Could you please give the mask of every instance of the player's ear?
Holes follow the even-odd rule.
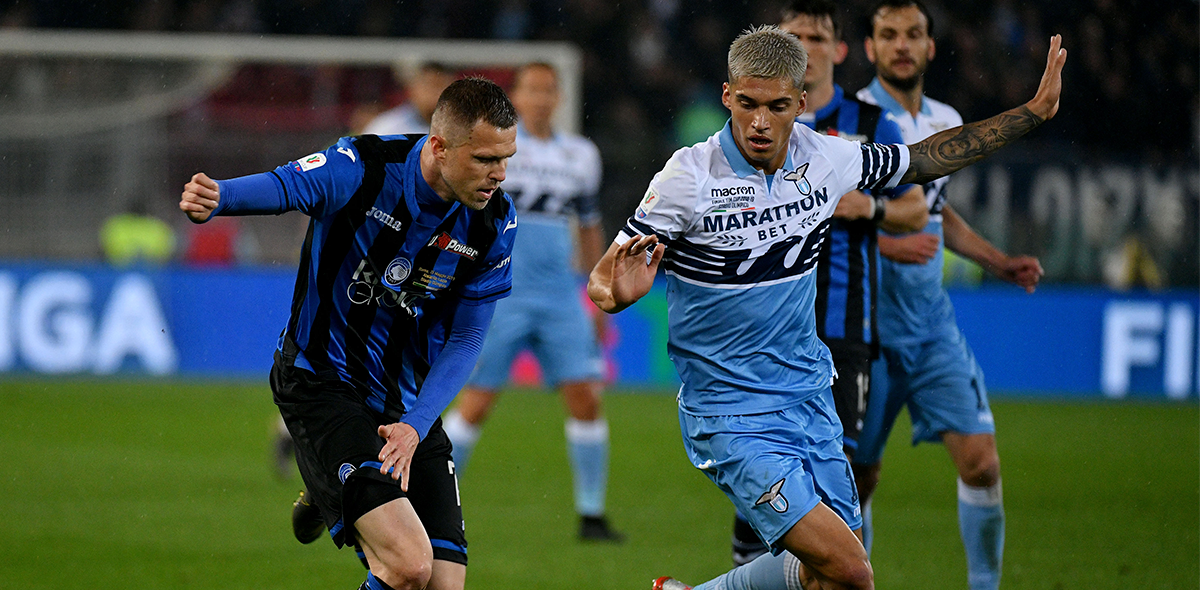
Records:
[[[931,36],[929,39],[929,46],[927,54],[927,60],[931,61],[934,59],[936,51],[935,48],[935,41]]]
[[[842,64],[848,54],[848,44],[844,41],[838,41],[837,47],[835,51],[833,62],[836,66]]]
[[[439,160],[443,160],[448,146],[444,137],[438,134],[431,133],[428,138],[427,141],[430,147],[432,155]]]
[[[872,37],[869,36],[864,39],[864,49],[869,62],[875,65],[876,59],[875,50]]]
[[[728,82],[723,84],[722,98],[721,98],[723,105],[728,109],[732,111],[732,102],[731,95],[730,86]]]

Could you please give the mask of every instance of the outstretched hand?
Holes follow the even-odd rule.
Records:
[[[632,238],[617,248],[611,270],[611,288],[613,301],[622,309],[635,302],[648,293],[652,286],[659,265],[665,252],[665,245],[659,245],[657,235],[648,235],[637,238]],[[647,251],[652,253],[647,257]]]
[[[195,223],[202,223],[208,220],[212,213],[217,207],[220,201],[219,188],[216,182],[202,172],[194,175],[184,188],[179,205],[180,209]]]
[[[1056,34],[1051,39],[1046,68],[1040,82],[1038,90],[1034,98],[1026,105],[1033,114],[1045,120],[1054,117],[1058,110],[1060,97],[1062,89],[1062,71],[1067,55],[1066,49],[1061,48],[1062,36]]]
[[[379,454],[379,459],[381,463],[380,472],[391,476],[393,480],[400,480],[402,490],[407,491],[410,467],[413,456],[420,439],[415,429],[411,425],[401,422],[377,427],[377,434],[386,441]]]

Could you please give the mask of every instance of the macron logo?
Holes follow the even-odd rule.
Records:
[[[356,162],[356,157],[351,149],[344,147],[340,147],[335,150],[339,153],[343,154],[350,158],[352,162]]]

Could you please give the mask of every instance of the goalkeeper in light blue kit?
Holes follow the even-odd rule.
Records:
[[[580,268],[590,269],[599,259],[604,247],[596,198],[601,180],[601,159],[597,148],[588,138],[554,129],[553,123],[559,100],[558,73],[547,63],[529,63],[517,69],[510,95],[519,117],[516,154],[509,162],[504,188],[519,212],[523,229],[513,247],[513,295],[498,307],[496,324],[484,344],[477,366],[453,411],[446,417],[446,430],[453,443],[456,469],[462,474],[480,437],[481,429],[507,380],[514,357],[523,350],[530,350],[539,361],[545,383],[561,391],[568,415],[564,429],[573,474],[575,509],[580,518],[579,537],[587,541],[621,542],[623,536],[611,528],[604,513],[608,470],[609,428],[600,408],[605,366],[596,340],[606,327],[607,317],[600,313],[590,320],[584,307],[574,258],[577,253]],[[572,240],[572,226],[576,227],[577,240]]]
[[[1004,521],[999,460],[995,439],[995,428],[982,372],[957,324],[950,298],[942,286],[943,244],[995,274],[1032,292],[1043,273],[1036,257],[1005,255],[973,231],[946,202],[945,178],[924,185],[930,220],[924,231],[901,235],[880,234],[881,272],[878,312],[881,355],[873,381],[881,385],[869,399],[854,468],[864,509],[864,541],[871,548],[871,498],[879,480],[884,444],[901,409],[907,406],[913,425],[913,443],[942,441],[958,470],[958,509],[960,530],[967,559],[969,587],[973,590],[994,590],[999,587],[1004,539]],[[934,54],[932,23],[925,7],[915,0],[883,0],[870,14],[871,32],[866,41],[867,57],[875,64],[878,76],[857,94],[860,100],[881,106],[899,124],[904,141],[917,142],[943,129],[961,124],[961,117],[952,107],[923,96],[923,75]]]
[[[1065,54],[1057,36],[1052,39],[1046,69],[1034,100],[990,119],[947,130],[912,145],[862,144],[818,133],[794,121],[807,107],[803,87],[808,56],[798,38],[775,27],[761,27],[742,34],[731,45],[722,102],[731,112],[731,122],[705,142],[677,151],[653,180],[639,206],[591,274],[588,295],[604,311],[616,314],[650,292],[660,262],[667,276],[668,350],[683,383],[679,393],[679,420],[688,459],[725,493],[772,551],[697,587],[706,590],[797,590],[801,588],[873,589],[873,573],[859,534],[859,504],[830,388],[834,373],[830,352],[815,334],[816,259],[832,215],[869,218],[869,208],[851,212],[840,198],[851,190],[884,189],[903,183],[926,183],[972,164],[1035,128],[1057,112]],[[682,590],[689,586],[666,576],[654,581],[655,590]]]

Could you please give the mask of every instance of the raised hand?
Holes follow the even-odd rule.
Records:
[[[1046,69],[1035,97],[1026,104],[985,120],[942,131],[910,146],[910,165],[901,182],[920,184],[948,175],[987,157],[1000,148],[1016,140],[1041,124],[1057,112],[1062,88],[1061,72],[1066,59],[1066,50],[1061,48],[1061,36],[1055,35],[1051,40],[1051,46]]]
[[[650,235],[631,239],[617,249],[612,265],[611,278],[612,297],[617,304],[623,307],[630,305],[648,293],[652,285],[660,262],[665,252],[665,246],[659,246],[657,236]],[[653,252],[648,258],[647,251]]]
[[[1062,70],[1066,60],[1067,51],[1061,48],[1062,35],[1054,35],[1051,39],[1046,68],[1034,98],[1030,101],[1026,105],[1033,114],[1044,120],[1050,119],[1057,113],[1062,87]]]
[[[630,239],[621,245],[612,244],[596,265],[590,274],[588,286],[588,295],[600,310],[610,313],[616,313],[631,305],[647,293],[653,285],[654,278],[667,246],[659,244],[657,236],[649,235]]]

